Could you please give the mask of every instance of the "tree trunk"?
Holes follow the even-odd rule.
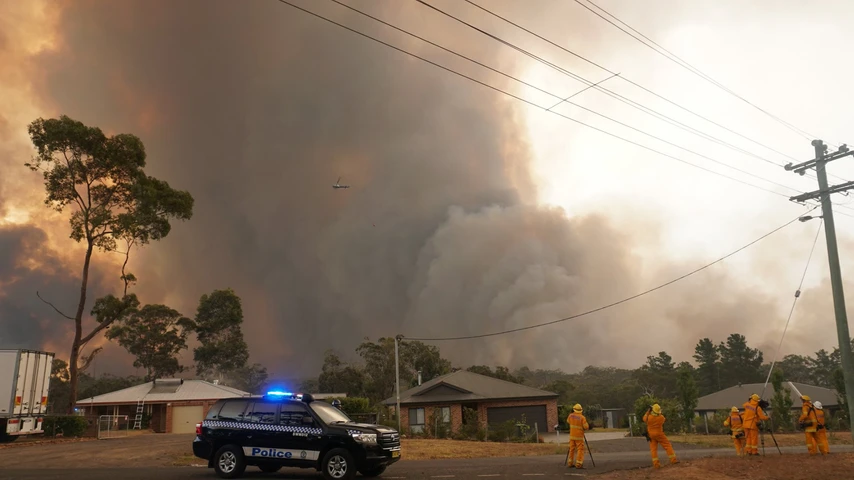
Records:
[[[77,399],[79,374],[78,362],[80,353],[82,336],[82,319],[85,308],[87,293],[88,278],[91,259],[93,251],[93,244],[91,239],[88,244],[83,267],[79,301],[77,310],[75,316],[75,335],[70,354],[69,362],[70,382],[69,403],[67,409],[67,414],[73,414]]]

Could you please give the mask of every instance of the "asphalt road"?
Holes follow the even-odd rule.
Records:
[[[564,456],[552,456],[451,460],[434,460],[401,462],[390,467],[381,478],[387,480],[469,480],[512,479],[535,480],[539,478],[573,478],[596,475],[610,471],[650,467],[650,460],[648,452],[626,452],[604,453],[595,456],[596,466],[591,465],[589,455],[585,461],[586,470],[569,469],[563,466]],[[200,467],[104,468],[92,469],[74,467],[68,468],[40,469],[34,465],[27,469],[1,469],[0,476],[4,479],[77,480],[161,480],[218,479],[212,469]],[[276,474],[265,474],[252,467],[248,467],[244,478],[264,478],[294,480],[322,478],[320,474],[312,470],[284,469]],[[712,456],[733,456],[733,449],[680,449],[676,448],[679,458],[684,460]],[[801,447],[783,447],[783,453],[804,453]],[[847,446],[834,446],[834,452],[854,450]],[[767,455],[778,455],[775,448],[769,449],[765,446]]]

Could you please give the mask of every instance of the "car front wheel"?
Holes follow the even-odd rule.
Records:
[[[323,475],[326,480],[350,480],[354,478],[356,474],[355,462],[353,456],[345,449],[338,448],[330,451],[325,455],[322,464]]]
[[[215,471],[219,477],[228,479],[239,478],[245,471],[246,465],[242,450],[237,445],[227,445],[220,448],[216,453],[213,460]]]

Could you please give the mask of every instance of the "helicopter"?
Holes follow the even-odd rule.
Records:
[[[340,185],[340,182],[341,178],[340,176],[334,185],[332,185],[333,190],[334,189],[345,188],[350,188],[350,186],[348,185]]]

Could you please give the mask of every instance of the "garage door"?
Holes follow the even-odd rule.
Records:
[[[518,422],[522,422],[522,417],[524,414],[526,423],[532,427],[536,423],[540,431],[547,431],[547,413],[545,404],[537,406],[507,407],[497,407],[487,408],[487,420],[490,425],[496,425],[511,420]]]
[[[203,420],[203,406],[177,406],[172,408],[172,433],[195,433],[195,425]]]

